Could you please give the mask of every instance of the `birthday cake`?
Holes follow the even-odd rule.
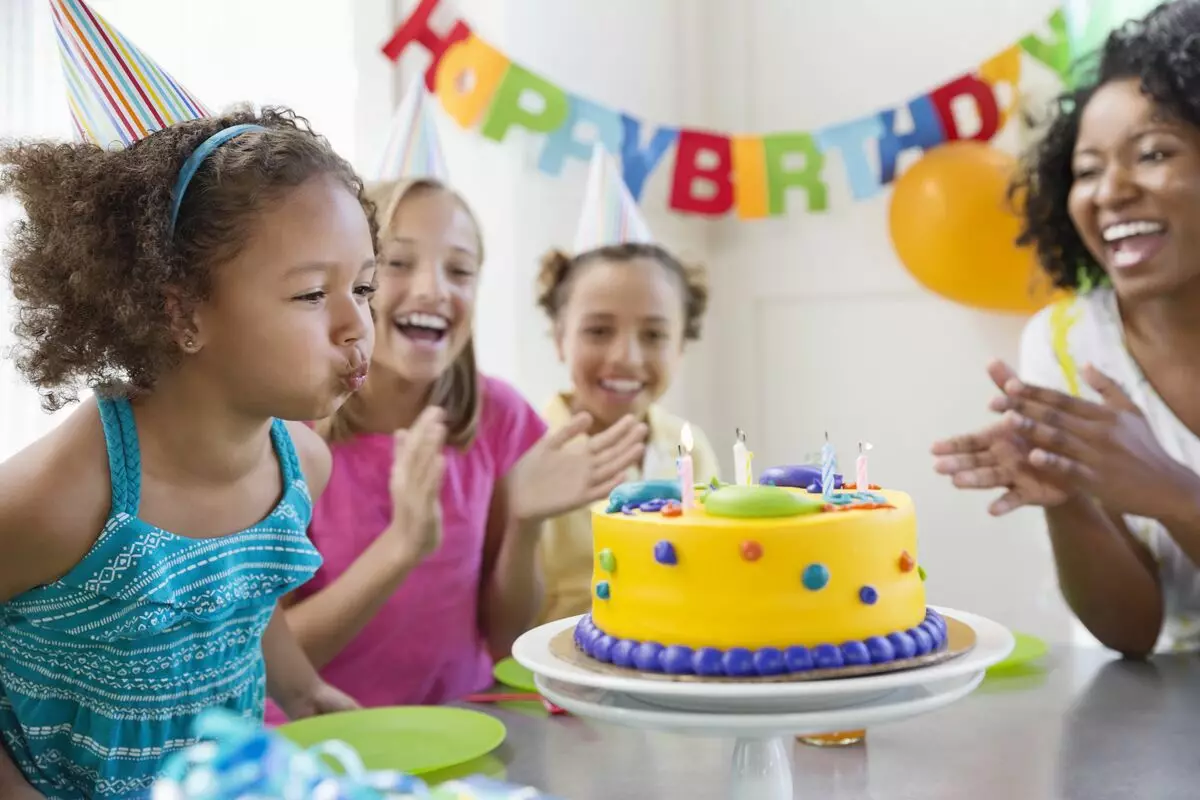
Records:
[[[638,671],[731,678],[766,677],[824,669],[896,663],[944,650],[947,640],[946,620],[925,604],[924,571],[918,564],[916,516],[911,498],[902,491],[850,484],[819,466],[802,465],[767,469],[756,483],[695,485],[689,480],[654,480],[621,484],[592,512],[594,559],[591,612],[575,625],[575,643],[589,658]]]

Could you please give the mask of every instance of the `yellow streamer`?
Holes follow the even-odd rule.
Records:
[[[1069,350],[1069,334],[1079,317],[1079,313],[1075,306],[1075,297],[1069,297],[1056,302],[1051,309],[1050,316],[1051,343],[1070,392],[1074,396],[1080,396],[1080,382],[1078,368]]]

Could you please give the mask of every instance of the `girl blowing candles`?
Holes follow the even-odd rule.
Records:
[[[325,678],[366,705],[441,703],[490,686],[493,658],[507,656],[515,638],[529,626],[542,595],[534,555],[543,520],[606,495],[620,480],[625,468],[641,457],[645,428],[630,417],[588,447],[567,447],[567,441],[592,424],[589,416],[580,414],[562,431],[548,436],[536,412],[506,383],[479,373],[475,364],[472,323],[484,253],[479,227],[465,201],[447,187],[422,88],[414,84],[398,114],[396,129],[405,135],[388,149],[401,162],[387,165],[388,173],[409,176],[373,186],[380,230],[379,289],[372,302],[377,342],[369,379],[354,401],[317,427],[330,443],[334,465],[329,487],[315,511],[310,535],[326,561],[314,580],[298,591],[287,616],[306,650]]]
[[[351,699],[320,681],[275,608],[277,599],[312,576],[321,560],[305,536],[313,496],[319,495],[330,466],[321,440],[297,421],[332,413],[361,384],[373,344],[368,302],[375,273],[373,241],[359,182],[348,165],[289,111],[269,110],[182,121],[159,108],[136,123],[151,132],[164,115],[173,123],[120,150],[85,144],[30,143],[0,149],[0,188],[22,202],[25,216],[7,250],[8,273],[17,301],[18,366],[54,410],[95,389],[59,427],[0,467],[0,797],[118,798],[146,791],[163,757],[192,743],[192,720],[206,708],[221,707],[260,720],[267,693],[292,717],[353,707]],[[54,3],[69,74],[75,79],[75,123],[104,146],[124,135],[98,107],[117,87],[92,85],[70,58],[79,48],[104,46],[93,11],[76,2]],[[172,110],[196,106],[181,90],[169,99]],[[145,70],[167,85],[155,63],[137,54]],[[136,97],[125,97],[125,115],[143,108]]]
[[[1112,33],[1100,53],[1095,77],[1064,97],[1043,141],[1033,152],[1022,187],[1027,193],[1024,240],[1036,245],[1043,264],[1059,286],[1078,290],[1075,296],[1039,313],[1027,326],[1021,342],[1020,378],[1002,362],[988,368],[1001,393],[991,405],[1004,419],[983,431],[936,444],[937,468],[962,488],[1006,490],[990,509],[998,515],[1026,505],[1044,509],[1064,597],[1084,625],[1106,646],[1130,656],[1144,656],[1157,647],[1196,649],[1200,641],[1200,443],[1200,359],[1200,127],[1200,1],[1177,0]]]
[[[572,258],[555,252],[544,259],[538,285],[538,302],[551,320],[557,352],[569,369],[574,391],[552,397],[543,414],[553,428],[564,426],[580,411],[595,420],[587,435],[600,436],[611,426],[630,416],[647,421],[647,446],[644,461],[630,470],[629,478],[674,478],[684,422],[657,404],[681,365],[685,342],[697,340],[708,299],[704,271],[686,266],[654,241],[611,158],[599,145],[594,152],[588,188]],[[539,562],[546,579],[546,597],[538,617],[543,623],[589,611],[593,554],[589,508],[582,508],[552,519],[539,548]],[[719,475],[716,457],[705,435],[692,424],[694,474],[700,483]]]

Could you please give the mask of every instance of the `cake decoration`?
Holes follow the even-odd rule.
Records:
[[[871,658],[871,663],[886,663],[895,659],[895,651],[888,639],[878,636],[867,638],[865,643]]]
[[[825,436],[825,442],[821,449],[821,493],[827,498],[831,497],[835,489],[836,454],[826,431]]]
[[[872,444],[860,441],[858,444],[859,455],[856,461],[856,486],[861,486],[867,488],[871,487],[868,478],[868,461],[866,453],[872,449]]]
[[[675,517],[682,516],[683,512],[683,505],[668,501],[662,505],[661,512],[660,512],[663,517]]]
[[[819,465],[811,464],[773,466],[763,471],[759,479],[759,484],[794,488],[807,490],[814,493],[821,493],[821,469]],[[834,473],[834,489],[843,489],[843,478],[842,474]]]
[[[616,565],[615,557],[611,549],[605,548],[598,553],[598,562],[602,570],[611,573],[615,571]]]
[[[595,591],[597,597],[602,600],[606,600],[610,599],[610,587],[608,581],[601,581],[596,584]]]
[[[919,564],[917,567],[918,575],[921,581],[925,583],[927,575],[925,568]]]
[[[851,666],[859,666],[866,665],[871,663],[871,656],[866,644],[860,641],[851,641],[846,643],[842,647],[842,653],[845,664]]]
[[[743,429],[737,428],[735,432],[735,443],[733,447],[733,455],[735,471],[734,485],[744,486],[753,484],[752,471],[752,462],[753,454],[747,448],[745,443],[746,437]]]
[[[681,441],[676,462],[681,489],[681,504],[684,509],[690,509],[695,507],[695,493],[693,460],[691,454],[694,444],[690,424],[686,422],[682,427],[680,436]]]
[[[715,648],[708,647],[696,650],[693,656],[693,670],[696,675],[714,677],[723,675],[722,657],[723,653]]]
[[[912,571],[915,565],[915,559],[906,551],[902,551],[899,561],[899,567],[902,572],[906,573]]]
[[[643,642],[635,647],[633,651],[633,662],[635,667],[644,671],[663,671],[660,662],[660,656],[664,649],[663,645],[653,642]]]
[[[705,498],[704,508],[709,515],[734,519],[777,518],[819,513],[823,504],[818,500],[801,493],[774,486],[756,485],[743,486],[731,485],[712,492]]]
[[[659,564],[668,565],[668,566],[677,564],[677,555],[673,544],[668,541],[664,540],[656,543],[654,550],[654,555],[655,559]]]
[[[805,588],[814,591],[818,591],[822,589],[827,585],[830,578],[829,570],[823,564],[810,564],[804,570],[802,574],[802,582]]]
[[[689,647],[676,645],[665,648],[660,656],[660,664],[663,671],[669,674],[690,674],[693,670],[694,651]]]
[[[787,672],[783,654],[778,648],[767,647],[758,650],[753,655],[753,663],[756,673],[761,676],[769,676],[783,674]]]
[[[814,664],[818,669],[827,669],[838,668],[844,666],[844,658],[841,650],[838,646],[830,644],[822,644],[812,649]]]
[[[756,674],[753,656],[749,649],[737,647],[727,650],[722,657],[722,667],[726,675],[733,677],[744,677]]]
[[[616,487],[610,494],[606,513],[613,513],[629,507],[637,508],[650,501],[664,502],[668,500],[681,501],[679,481],[671,479],[657,479],[627,482]]]
[[[871,586],[867,585],[860,588],[859,595],[861,602],[867,605],[874,605],[878,599],[878,592]]]
[[[786,648],[784,651],[784,656],[785,666],[788,672],[793,673],[808,671],[814,668],[814,662],[811,653],[807,647],[801,646],[794,646]]]
[[[758,542],[749,540],[743,542],[740,547],[741,554],[743,559],[751,562],[756,561],[762,557],[763,552],[762,547]]]

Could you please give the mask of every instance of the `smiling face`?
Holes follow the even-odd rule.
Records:
[[[321,175],[286,193],[258,215],[238,256],[214,269],[211,296],[194,310],[195,353],[187,358],[187,368],[203,370],[205,381],[219,387],[255,413],[293,420],[319,419],[332,413],[364,382],[372,350],[373,335],[369,307],[376,269],[369,222],[358,199],[337,179]]]
[[[480,234],[472,217],[452,193],[439,187],[416,185],[399,201],[390,223],[380,231],[380,263],[377,292],[372,305],[375,317],[376,342],[374,364],[419,387],[432,384],[453,362],[470,340],[481,256]]]
[[[1129,300],[1165,294],[1200,276],[1200,130],[1164,116],[1152,100],[1143,94],[1136,79],[1109,82],[1097,90],[1082,112],[1073,161],[1074,178],[1068,200],[1069,214],[1083,242],[1109,276],[1118,295]]]
[[[555,328],[558,353],[569,369],[574,388],[576,410],[589,412],[597,420],[597,427],[607,427],[628,413],[642,417],[650,405],[667,390],[680,362],[683,345],[685,306],[683,280],[653,259],[639,257],[624,261],[595,260],[575,266],[578,273],[569,277],[568,295]]]

